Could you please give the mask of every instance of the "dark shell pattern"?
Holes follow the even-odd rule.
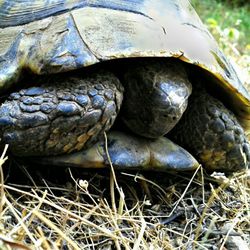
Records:
[[[0,89],[4,90],[8,88],[19,79],[23,69],[28,69],[37,74],[48,74],[68,71],[95,64],[102,61],[121,58],[140,57],[175,57],[189,63],[197,65],[213,75],[217,79],[217,83],[223,88],[236,112],[239,117],[244,120],[250,120],[250,96],[230,63],[219,49],[216,42],[201,21],[188,0],[102,0],[1,0],[0,5]]]

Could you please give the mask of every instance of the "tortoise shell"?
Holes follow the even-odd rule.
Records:
[[[0,8],[0,89],[4,90],[8,88],[20,78],[24,69],[28,69],[36,74],[48,74],[68,71],[88,66],[104,61],[115,59],[141,57],[174,57],[188,63],[196,65],[204,70],[214,77],[216,84],[223,89],[229,103],[243,123],[248,124],[250,117],[250,96],[230,63],[218,47],[217,43],[207,29],[202,23],[195,11],[187,0],[125,0],[56,0],[52,1],[42,0],[1,0]]]

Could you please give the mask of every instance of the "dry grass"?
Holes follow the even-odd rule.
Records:
[[[201,167],[195,173],[182,175],[151,173],[144,173],[144,176],[138,173],[115,173],[112,168],[108,171],[94,172],[84,172],[78,169],[51,168],[45,171],[41,169],[36,170],[32,167],[25,167],[11,163],[8,177],[4,183],[2,175],[1,188],[0,249],[222,249],[220,250],[231,249],[228,245],[234,238],[244,245],[250,244],[250,172],[238,173],[228,178],[221,174],[209,175],[204,173]],[[1,164],[6,160],[3,154],[1,158]],[[17,174],[19,178],[15,179],[13,175]],[[62,172],[55,178],[55,173]],[[6,248],[1,247],[2,243]]]

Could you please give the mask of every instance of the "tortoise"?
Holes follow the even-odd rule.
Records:
[[[250,115],[250,96],[234,69],[219,48],[215,40],[203,24],[188,0],[90,0],[57,0],[51,1],[39,0],[3,0],[0,4],[0,85],[2,96],[2,103],[0,107],[0,131],[2,144],[9,144],[10,152],[17,157],[30,157],[38,161],[58,165],[67,165],[83,167],[105,167],[111,162],[116,168],[163,170],[193,170],[201,163],[206,169],[213,170],[234,171],[248,168],[250,160],[250,147],[247,137]]]

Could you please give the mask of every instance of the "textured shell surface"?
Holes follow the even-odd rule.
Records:
[[[176,57],[188,63],[194,64],[204,69],[214,75],[218,83],[225,91],[238,115],[244,119],[250,119],[250,97],[229,61],[225,57],[218,47],[217,43],[200,20],[188,0],[65,0],[0,0],[0,89],[7,89],[14,83],[18,81],[23,69],[28,69],[37,74],[48,74],[68,71],[95,64],[102,61],[121,58],[140,57]]]

